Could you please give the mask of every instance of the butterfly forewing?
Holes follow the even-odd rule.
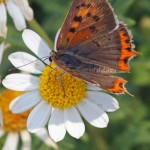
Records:
[[[101,35],[105,33],[107,33],[113,30],[118,24],[111,8],[109,4],[106,0],[74,0],[74,2],[66,19],[64,23],[58,39],[57,46],[57,50],[65,50],[70,47],[77,45],[83,42],[88,39],[92,38],[96,33],[100,33]]]

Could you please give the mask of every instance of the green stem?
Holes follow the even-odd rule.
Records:
[[[103,149],[107,150],[108,149],[107,142],[105,142],[105,140],[103,136],[101,131],[99,130],[98,132],[98,128],[94,128],[94,127],[88,124],[86,126],[87,132],[90,138],[91,143],[93,143],[93,149],[100,150],[105,150]]]
[[[52,49],[53,47],[53,43],[47,34],[40,25],[34,18],[32,21],[28,22],[31,28],[35,30],[34,31],[38,33],[48,44]]]

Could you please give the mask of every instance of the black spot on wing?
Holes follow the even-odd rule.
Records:
[[[127,39],[127,40],[124,41],[127,43],[129,43],[131,41]]]
[[[125,49],[130,52],[131,50],[131,48],[129,47]]]
[[[125,64],[127,64],[129,60],[128,56],[127,58],[126,58],[123,60]]]
[[[69,32],[75,33],[76,31],[76,29],[74,28],[70,28]]]
[[[74,19],[75,22],[82,22],[82,18],[83,20],[82,16],[75,16]]]
[[[92,26],[89,27],[90,31],[92,32],[96,32],[97,31],[96,27],[92,25]]]
[[[93,18],[95,22],[98,22],[100,19],[98,16],[94,15]]]
[[[91,5],[92,4],[87,4],[87,8],[89,8]]]
[[[123,83],[119,83],[119,87],[123,87]]]
[[[126,32],[122,35],[127,36],[128,36],[128,34]]]
[[[87,17],[91,17],[92,14],[89,12],[87,13]]]
[[[78,5],[77,4],[76,9],[80,9],[82,7],[83,8],[87,7],[88,9],[91,5],[92,4],[87,4],[87,5],[84,3],[80,4],[82,5]]]
[[[87,4],[83,3],[82,2],[81,7],[86,7],[86,5]]]

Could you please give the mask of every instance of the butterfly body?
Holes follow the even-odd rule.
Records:
[[[57,52],[54,52],[52,56],[52,60],[60,67],[66,71],[74,76],[97,85],[101,88],[114,93],[122,93],[126,92],[124,85],[127,81],[119,77],[114,76],[113,74],[118,73],[125,72],[129,72],[129,67],[128,63],[131,58],[135,56],[140,53],[133,50],[134,48],[132,43],[132,39],[129,32],[123,24],[119,22],[114,14],[110,5],[107,0],[74,0],[74,1],[68,15],[60,32],[57,43]]]

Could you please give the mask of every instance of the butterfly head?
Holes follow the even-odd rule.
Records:
[[[54,51],[51,51],[49,57],[49,61],[52,62],[53,61],[53,57],[56,55]]]
[[[52,62],[52,58],[53,57],[49,56],[49,61]]]

